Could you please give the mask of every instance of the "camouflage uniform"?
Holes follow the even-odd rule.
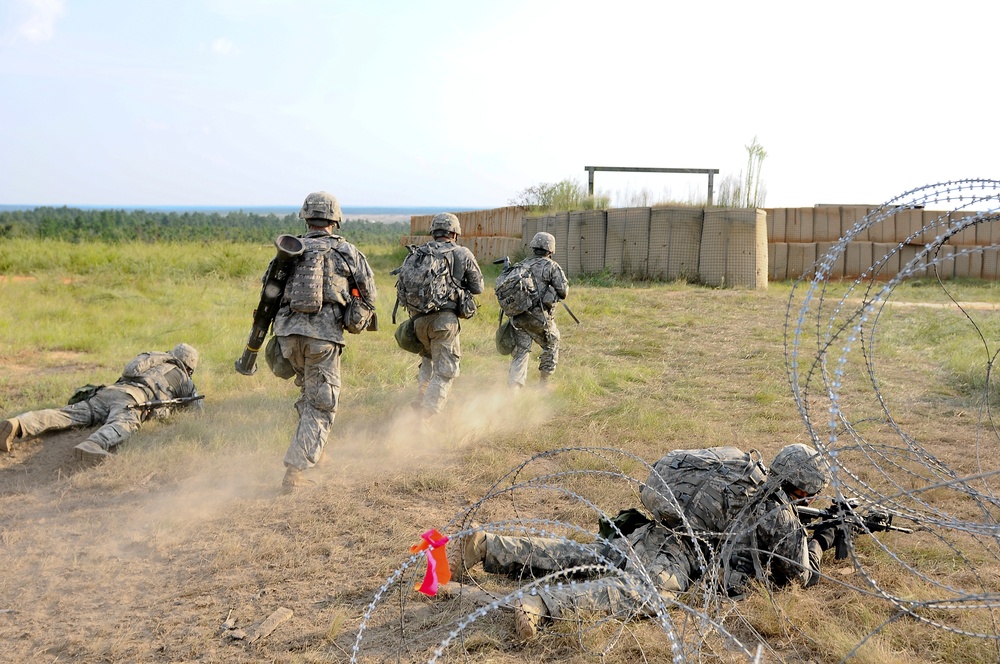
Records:
[[[770,476],[758,489],[737,522],[731,525],[720,541],[700,540],[696,545],[684,530],[672,530],[654,521],[638,528],[626,536],[635,553],[625,560],[624,571],[644,580],[642,569],[649,575],[658,592],[665,596],[687,590],[692,582],[701,576],[697,546],[701,548],[705,560],[722,560],[722,579],[729,594],[740,594],[750,579],[766,580],[780,586],[795,582],[808,586],[818,581],[822,552],[830,546],[832,540],[820,545],[815,539],[811,541],[779,479]],[[520,577],[525,575],[539,577],[578,566],[598,563],[596,544],[584,549],[562,540],[532,537],[512,537],[486,533],[482,559],[485,571]],[[656,608],[618,576],[609,576],[597,587],[576,588],[551,586],[538,590],[549,617],[556,617],[579,609],[600,610],[618,615],[650,615]],[[629,551],[623,543],[618,543],[618,550]]]
[[[153,410],[133,408],[137,405],[148,402],[197,396],[197,390],[190,376],[194,367],[189,370],[184,363],[169,353],[152,353],[147,355],[159,356],[160,363],[148,369],[138,376],[122,377],[113,385],[101,387],[94,395],[83,401],[60,408],[28,412],[19,415],[9,421],[16,424],[15,431],[19,429],[21,438],[36,436],[46,432],[78,427],[102,425],[87,437],[86,442],[95,444],[106,453],[135,433],[146,419],[167,417],[170,411],[168,407]]]
[[[740,529],[730,529],[731,537],[725,538],[720,545],[720,558],[723,562],[723,582],[731,594],[741,594],[750,579],[768,579],[780,587],[795,582],[807,587],[818,581],[823,548],[829,548],[828,544],[820,548],[810,546],[810,536],[799,519],[791,499],[780,489],[775,490],[769,485],[765,485],[749,507],[749,517],[742,522],[747,526]]]
[[[301,394],[295,405],[299,415],[299,423],[284,458],[284,466],[302,471],[315,465],[321,456],[335,418],[341,385],[340,360],[344,344],[343,310],[351,295],[348,279],[352,278],[360,294],[373,304],[377,295],[373,273],[363,254],[347,241],[323,228],[312,228],[301,238],[325,241],[330,247],[323,258],[322,275],[322,304],[316,313],[304,313],[291,310],[287,286],[274,320],[273,329],[284,357],[288,359],[296,373],[295,384],[301,388]]]
[[[487,533],[483,561],[484,571],[517,577],[528,576],[539,577],[580,566],[607,563],[598,557],[598,546],[606,547],[603,541],[584,547],[560,539],[506,536]],[[636,554],[626,559],[624,570],[635,578],[644,578],[647,573],[658,591],[666,597],[687,590],[696,572],[696,556],[687,543],[671,531],[651,522],[629,534],[626,538]],[[614,615],[654,615],[655,607],[620,576],[604,577],[599,587],[575,588],[570,586],[539,588],[539,594],[550,617],[557,618],[575,611],[600,611]],[[613,541],[619,550],[628,551],[628,544]]]
[[[565,299],[568,294],[568,282],[563,269],[550,257],[534,256],[521,262],[530,269],[540,298],[540,306],[535,306],[512,319],[515,343],[509,370],[508,386],[524,386],[527,377],[529,353],[533,340],[541,347],[539,369],[544,379],[554,373],[558,361],[560,334],[554,318],[554,309],[559,301]]]
[[[441,411],[446,401],[453,381],[460,374],[460,323],[453,306],[434,312],[425,314],[414,310],[407,311],[413,320],[415,334],[423,346],[418,377],[419,395],[414,403],[415,407],[427,414],[435,414]],[[474,295],[482,294],[484,287],[483,275],[473,253],[468,249],[448,241],[433,240],[426,245],[433,250],[449,250],[453,258],[452,277],[457,286]]]

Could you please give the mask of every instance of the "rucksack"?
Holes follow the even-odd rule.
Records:
[[[141,353],[127,364],[117,382],[144,386],[153,393],[154,398],[161,399],[172,398],[174,388],[177,387],[178,379],[176,375],[171,379],[168,375],[174,369],[179,369],[186,381],[187,371],[179,360],[170,353],[153,351]]]
[[[124,368],[122,374],[122,378],[129,380],[143,379],[149,370],[166,362],[170,362],[177,366],[178,361],[173,355],[163,352],[153,351],[155,352],[143,352],[131,360]]]
[[[326,255],[331,250],[331,242],[326,238],[308,238],[302,237],[302,241],[305,246],[305,250],[295,263],[294,269],[285,287],[284,296],[288,301],[290,309],[294,312],[312,314],[320,311],[324,302],[324,268]],[[339,240],[338,236],[332,236]]]
[[[495,285],[495,291],[500,308],[508,317],[514,317],[529,310],[537,301],[537,291],[533,275],[529,267],[522,263],[517,263],[506,270],[498,276]]]
[[[409,310],[424,313],[439,311],[449,306],[454,309],[456,287],[453,277],[451,261],[454,247],[442,250],[430,247],[426,245],[408,247],[410,252],[402,264],[397,270],[397,300]]]
[[[643,505],[655,518],[671,528],[681,528],[685,521],[696,531],[723,532],[744,508],[758,488],[766,479],[766,470],[757,451],[744,452],[734,447],[711,447],[713,448],[672,451],[655,463],[640,496]]]

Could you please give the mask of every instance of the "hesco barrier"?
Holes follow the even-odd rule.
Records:
[[[767,252],[766,214],[762,209],[709,209],[705,211],[699,260],[699,280],[708,286],[742,286],[757,289],[766,289],[768,280],[767,268],[768,264]]]
[[[821,205],[809,208],[772,208],[768,209],[669,207],[577,211],[526,218],[524,208],[511,207],[458,214],[464,232],[458,243],[470,248],[481,261],[527,253],[527,244],[537,231],[550,232],[557,240],[556,259],[570,277],[603,272],[640,278],[698,281],[713,286],[736,286],[763,289],[768,281],[799,278],[876,208],[858,205]],[[890,278],[927,243],[973,213],[902,208],[888,212],[880,222],[863,226],[831,266],[831,279],[854,279],[864,274]],[[962,277],[1000,279],[1000,224],[986,222],[965,226],[941,247],[942,255],[953,255],[955,259],[938,265],[938,274],[944,278]],[[411,235],[401,239],[402,244],[425,243],[432,215],[411,217]]]
[[[703,210],[696,208],[653,208],[651,212],[649,242],[649,266],[648,273],[650,277],[665,280],[682,280],[694,281],[698,279],[700,240],[702,233],[704,217]]]
[[[557,260],[570,277],[607,271],[612,274],[641,278],[699,281],[716,286],[739,286],[760,289],[767,287],[767,226],[764,211],[731,208],[659,207],[583,211],[525,219],[522,235],[527,241],[535,232],[545,230],[557,237]],[[560,239],[565,234],[565,254],[560,253]]]
[[[975,211],[941,211],[902,207],[881,211],[881,221],[870,223],[854,236],[830,268],[830,279],[857,279],[863,274],[879,279],[893,277],[929,243],[946,234],[949,227],[961,225],[962,220],[975,215]],[[768,278],[773,281],[799,278],[811,265],[824,256],[869,214],[881,208],[877,206],[838,205],[818,205],[811,208],[767,208]],[[940,258],[955,257],[938,263],[936,274],[942,278],[968,278],[997,279],[1000,275],[997,258],[1000,242],[1000,224],[989,221],[966,226],[950,237],[937,253]],[[918,268],[912,276],[927,276],[927,270]]]

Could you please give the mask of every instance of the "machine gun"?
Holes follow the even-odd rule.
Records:
[[[503,265],[503,271],[505,272],[510,269],[511,266],[509,256],[505,256],[502,258],[491,261],[495,265]],[[580,321],[568,306],[563,299],[560,302],[567,312],[576,323],[580,325]],[[502,311],[501,313],[501,319],[502,317]]]
[[[257,308],[253,312],[253,321],[250,336],[242,355],[235,363],[235,368],[238,373],[245,375],[253,375],[257,370],[256,359],[278,310],[286,283],[291,274],[295,259],[303,253],[305,247],[300,238],[283,233],[276,238],[277,255],[272,261],[265,276]]]
[[[829,508],[822,510],[804,506],[795,507],[800,520],[809,528],[815,530],[824,530],[833,526],[836,530],[834,541],[836,560],[842,560],[848,556],[848,539],[855,534],[868,534],[887,531],[913,533],[913,529],[892,525],[892,514],[882,511],[872,510],[862,514],[856,511],[858,503],[854,498],[848,500],[835,500]]]

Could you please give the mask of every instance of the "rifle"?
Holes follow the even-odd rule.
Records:
[[[503,273],[510,269],[510,263],[509,256],[505,256],[502,258],[491,261],[495,265],[503,264]],[[572,319],[579,325],[581,322],[567,305],[564,300],[560,300],[560,302]],[[502,320],[502,311],[500,316]]]
[[[271,263],[265,276],[258,306],[253,312],[253,321],[250,336],[242,355],[235,363],[235,370],[242,375],[252,375],[257,371],[256,358],[263,345],[264,340],[278,310],[286,282],[290,276],[295,259],[303,253],[305,247],[300,239],[292,235],[282,234],[275,239],[277,254]]]
[[[836,528],[834,543],[837,561],[845,559],[848,554],[848,542],[852,534],[868,534],[887,531],[913,533],[913,529],[891,525],[893,515],[885,511],[871,510],[863,514],[856,511],[858,504],[856,499],[836,500],[825,510],[796,505],[795,509],[801,521],[814,531],[832,526]]]
[[[197,395],[195,396],[178,398],[163,400],[157,400],[141,403],[128,405],[125,409],[139,409],[144,410],[177,405],[183,405],[204,399],[205,395]]]

